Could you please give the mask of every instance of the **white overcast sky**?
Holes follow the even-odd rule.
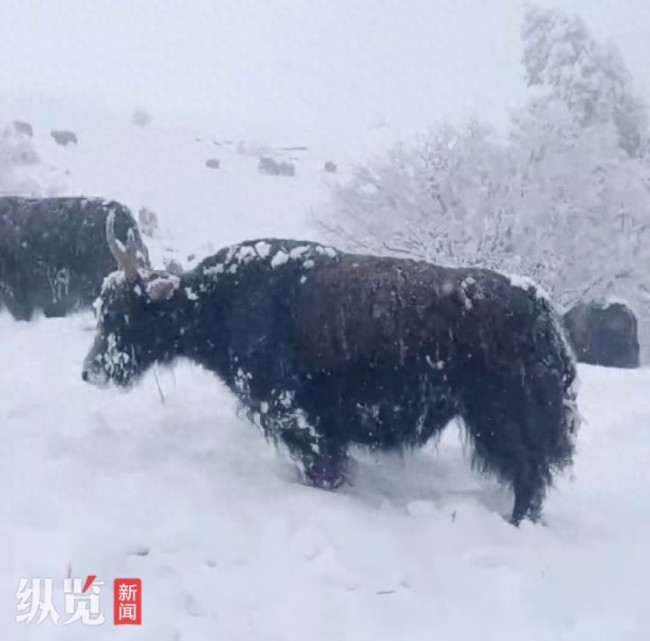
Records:
[[[334,131],[386,122],[398,130],[411,131],[425,128],[444,118],[457,119],[474,113],[501,126],[509,108],[520,100],[523,90],[519,30],[524,0],[0,0],[0,96],[6,112],[28,103],[33,107],[55,101],[76,106],[97,103],[130,113],[135,105],[146,105],[153,114],[173,113],[191,117],[200,113],[216,122],[255,126],[275,124],[298,131]],[[650,97],[650,0],[562,0],[562,7],[579,12],[597,35],[617,41],[641,91]],[[2,113],[6,117],[17,117],[16,113]]]

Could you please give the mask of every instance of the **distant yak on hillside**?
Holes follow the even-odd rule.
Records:
[[[277,160],[271,157],[265,157],[260,158],[258,165],[258,172],[264,174],[278,176],[288,176],[292,177],[295,176],[295,165],[292,163],[287,161]]]
[[[70,144],[78,144],[78,139],[76,133],[71,131],[63,130],[53,130],[49,133],[57,144],[63,146],[67,146]]]

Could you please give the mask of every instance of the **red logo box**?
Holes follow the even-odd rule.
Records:
[[[142,588],[141,579],[135,578],[119,578],[114,580],[114,625],[141,625],[142,621]]]

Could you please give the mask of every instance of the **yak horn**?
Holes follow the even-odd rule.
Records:
[[[129,236],[133,236],[135,244],[140,255],[142,264],[142,267],[148,270],[153,270],[150,259],[149,253],[147,248],[143,241],[139,228],[135,220],[132,217],[133,224],[128,233]]]
[[[134,257],[139,268],[150,271],[152,270],[147,249],[144,245],[141,238],[135,228],[129,228],[127,235],[126,250],[129,255]]]
[[[138,270],[138,258],[133,248],[134,242],[127,243],[127,248],[116,238],[114,229],[115,219],[115,215],[112,211],[108,216],[106,222],[106,236],[110,251],[117,262],[119,268],[123,270],[128,280],[131,281],[136,280],[139,275]]]

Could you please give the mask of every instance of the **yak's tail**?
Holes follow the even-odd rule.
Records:
[[[537,519],[547,487],[552,483],[553,474],[571,465],[574,452],[574,438],[579,422],[576,400],[577,394],[577,375],[575,359],[562,328],[558,313],[544,293],[531,284],[522,301],[519,294],[514,295],[522,305],[517,305],[520,323],[508,349],[508,358],[485,359],[478,376],[466,387],[463,402],[464,419],[474,445],[474,462],[482,471],[494,473],[512,486],[515,492],[515,505],[512,518],[516,523],[526,517]]]
[[[526,366],[531,375],[531,383],[536,381],[540,387],[538,397],[538,403],[545,403],[549,424],[556,427],[549,434],[549,462],[552,468],[559,471],[571,464],[574,451],[573,441],[581,420],[577,406],[577,396],[579,384],[575,355],[569,343],[559,312],[546,296],[540,294],[539,289],[536,296],[537,314],[532,336],[533,357],[529,359]]]

